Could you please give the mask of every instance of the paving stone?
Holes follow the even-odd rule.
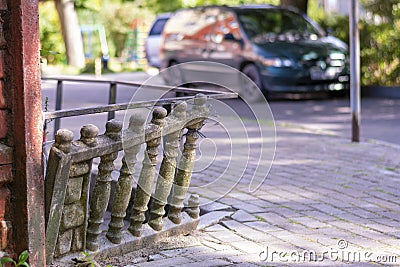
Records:
[[[268,201],[266,201],[262,199],[256,199],[258,200],[254,200],[251,202],[252,204],[260,207],[263,208],[275,205],[275,204],[272,203]]]
[[[228,230],[226,231],[214,232],[208,233],[212,236],[221,241],[230,243],[232,242],[236,242],[245,241],[247,240],[243,238],[233,232],[233,231]]]
[[[330,224],[342,229],[351,233],[369,238],[375,240],[380,240],[385,239],[388,237],[387,236],[374,230],[370,229],[369,229],[363,225],[358,225],[346,222],[340,221],[336,221],[334,222],[330,222]]]
[[[202,212],[207,213],[214,211],[226,210],[230,210],[231,208],[231,206],[217,202],[213,202],[206,205],[204,205],[200,207]]]
[[[197,253],[211,253],[215,252],[215,250],[211,248],[204,246],[194,246],[192,247],[188,247],[176,249],[168,250],[164,250],[159,253],[162,255],[168,257],[184,256]]]
[[[256,213],[254,214],[259,220],[267,222],[273,225],[277,225],[278,226],[287,223],[287,218],[281,216],[275,213],[269,212],[265,213]]]
[[[316,209],[321,211],[327,214],[332,215],[339,215],[345,213],[345,211],[343,210],[341,210],[333,206],[326,204],[315,204],[312,206],[316,208]]]
[[[310,217],[322,222],[336,221],[338,218],[339,217],[343,215],[339,215],[333,216],[334,215],[329,215],[321,211],[317,210],[313,209],[315,210],[310,210],[302,211],[301,213],[306,216]]]
[[[246,253],[253,254],[258,254],[265,248],[261,245],[251,241],[245,240],[246,241],[235,242],[231,242],[230,245]]]
[[[384,211],[385,209],[375,204],[369,203],[365,203],[358,205],[354,205],[357,206],[363,209],[367,210],[371,212],[377,213],[378,212]]]
[[[247,203],[243,201],[243,202],[231,205],[236,209],[246,211],[246,212],[251,213],[263,212],[264,210],[263,208],[253,204]]]
[[[383,219],[374,219],[373,221],[378,223],[379,224],[380,224],[393,227],[397,229],[398,232],[399,229],[395,227],[398,227],[399,225],[399,223],[393,220],[385,218],[381,218]]]
[[[226,228],[219,224],[215,224],[215,225],[210,226],[203,229],[203,231],[208,232],[226,231]]]
[[[245,254],[234,256],[229,257],[229,261],[236,264],[243,263],[252,263],[257,264],[261,263],[259,253],[249,254],[250,253],[245,253]]]
[[[265,195],[260,195],[259,198],[266,201],[273,203],[281,203],[286,201],[287,200],[282,197],[272,194],[267,194]]]
[[[365,218],[363,218],[357,215],[352,213],[345,212],[337,215],[335,215],[336,219],[337,221],[337,219],[353,223],[357,224],[361,224],[365,223]],[[335,221],[331,219],[330,221]]]
[[[320,235],[316,234],[315,235],[313,238],[317,243],[322,245],[326,247],[337,245],[337,241],[338,242],[336,238],[331,237],[319,234]]]
[[[386,217],[400,222],[400,213],[391,211],[386,211],[388,212],[384,211],[386,212],[382,212],[382,215]]]
[[[228,205],[232,206],[233,205],[242,203],[244,201],[238,200],[240,199],[229,197],[230,196],[225,196],[222,198],[218,199],[218,202]]]
[[[230,192],[229,196],[234,198],[239,199],[243,202],[250,202],[258,199],[257,197],[253,196],[250,194],[237,191],[235,191],[231,193]]]
[[[293,220],[302,224],[310,228],[318,228],[329,227],[329,225],[327,224],[312,218],[306,217],[297,217],[293,219]]]
[[[363,198],[362,200],[368,203],[371,203],[379,206],[386,209],[393,210],[397,210],[398,208],[398,204],[393,203],[379,198],[373,197],[369,197],[367,198]]]
[[[367,210],[359,208],[349,208],[351,209],[346,209],[346,211],[354,214],[360,217],[368,219],[376,218],[377,219],[382,218],[382,216],[376,213],[371,212]]]
[[[235,212],[231,217],[233,219],[240,222],[244,222],[257,221],[258,219],[253,215],[246,212],[242,210],[239,210]]]
[[[323,198],[319,198],[320,201],[331,205],[340,208],[346,208],[346,211],[348,207],[349,208],[354,207],[354,203],[352,202],[345,201],[345,199],[340,199],[340,200],[332,198],[333,197],[325,197]]]
[[[261,221],[257,221],[255,222],[246,222],[245,225],[249,226],[256,229],[256,230],[261,231],[267,233],[271,232],[272,231],[282,231],[282,228],[280,228],[274,225],[272,225],[266,222]]]
[[[330,237],[337,240],[341,239],[350,240],[354,237],[354,233],[341,229],[340,229],[336,227],[331,227],[333,228],[324,228],[316,229],[315,232],[316,235],[321,235],[325,236]]]
[[[246,225],[233,220],[228,220],[230,221],[223,221],[222,224],[226,226],[228,228],[234,231],[239,235],[245,238],[246,239],[256,241],[266,241],[270,239],[270,235],[268,235],[265,233],[261,231],[256,230]]]
[[[288,207],[293,210],[298,212],[309,211],[313,210],[313,208],[307,205],[300,203],[296,203],[291,202],[287,203],[281,203],[284,205]]]
[[[200,230],[212,225],[214,225],[221,221],[223,219],[229,217],[233,214],[233,212],[223,211],[214,211],[201,216],[200,217],[200,221],[197,228],[198,229]]]
[[[299,223],[294,220],[290,220],[290,221],[284,224],[279,226],[282,230],[291,232],[291,233],[303,235],[308,235],[312,236],[314,232],[315,229],[320,229],[318,228],[310,228],[303,225]]]
[[[290,218],[301,217],[302,215],[302,214],[296,211],[290,209],[286,207],[275,207],[274,209],[273,207],[273,212],[278,214],[284,217]]]
[[[227,266],[232,264],[228,261],[221,259],[214,259],[212,260],[207,260],[198,262],[190,263],[185,263],[185,266],[190,267],[204,267],[221,266]]]
[[[370,228],[383,233],[389,233],[398,231],[398,228],[384,225],[383,224],[375,223],[372,222],[370,223],[365,224],[366,227]]]
[[[400,239],[396,239],[389,238],[385,239],[379,241],[382,243],[383,243],[387,244],[391,246],[398,247],[400,247]]]
[[[139,264],[134,265],[134,266],[149,267],[169,267],[169,266],[173,267],[181,265],[188,266],[186,265],[192,262],[192,260],[186,257],[174,257],[172,258],[168,258],[160,260],[155,261],[143,262]]]
[[[209,247],[217,251],[231,250],[232,248],[223,242],[218,240],[216,241],[210,241],[204,240],[203,242],[202,240],[202,245]],[[219,252],[217,255],[218,255],[221,253]]]

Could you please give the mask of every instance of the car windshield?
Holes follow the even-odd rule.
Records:
[[[281,41],[290,41],[292,42],[300,40],[315,40],[323,36],[323,31],[299,14],[296,13],[289,10],[277,9],[245,9],[237,11],[238,18],[247,36],[255,43],[263,43]]]
[[[161,35],[162,32],[165,25],[168,20],[168,18],[164,18],[162,19],[158,19],[154,24],[149,33],[150,36],[155,35]]]

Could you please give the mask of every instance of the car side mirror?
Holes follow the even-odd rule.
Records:
[[[333,36],[333,29],[329,27],[330,28],[328,28],[325,30],[326,34],[326,36]]]

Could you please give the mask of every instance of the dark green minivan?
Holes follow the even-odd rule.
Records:
[[[346,90],[349,86],[349,74],[347,45],[335,37],[327,35],[316,23],[306,16],[290,9],[269,5],[247,5],[238,7],[218,6],[212,6],[183,9],[173,14],[165,26],[160,50],[161,54],[161,70],[182,63],[198,61],[215,62],[224,64],[242,72],[252,79],[257,86],[266,94],[271,92],[306,92]],[[239,93],[251,99],[253,88],[243,88]],[[185,83],[185,67],[179,70],[181,83]],[[211,71],[215,73],[215,69],[203,68],[203,72]]]

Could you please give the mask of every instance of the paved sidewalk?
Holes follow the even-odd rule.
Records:
[[[250,194],[248,186],[258,160],[250,155],[247,168],[242,178],[239,171],[235,169],[225,170],[226,155],[220,151],[214,163],[195,173],[192,179],[192,183],[199,186],[209,183],[215,183],[212,187],[202,190],[198,187],[191,190],[201,195],[204,203],[209,198],[213,199],[220,197],[217,201],[204,207],[205,213],[202,217],[198,232],[193,234],[189,242],[138,257],[128,263],[122,260],[119,266],[191,266],[348,266],[400,266],[400,146],[374,141],[370,141],[353,144],[349,141],[322,132],[318,133],[293,125],[282,124],[277,126],[277,143],[275,159],[268,177],[256,192]],[[234,180],[238,180],[238,184],[227,195],[222,185],[225,181],[216,182],[223,171]],[[218,143],[224,141],[217,127],[210,127],[203,132]],[[256,130],[255,122],[247,121],[245,129]],[[238,162],[248,160],[240,155],[232,158]],[[257,142],[253,141],[250,146],[257,147]]]

